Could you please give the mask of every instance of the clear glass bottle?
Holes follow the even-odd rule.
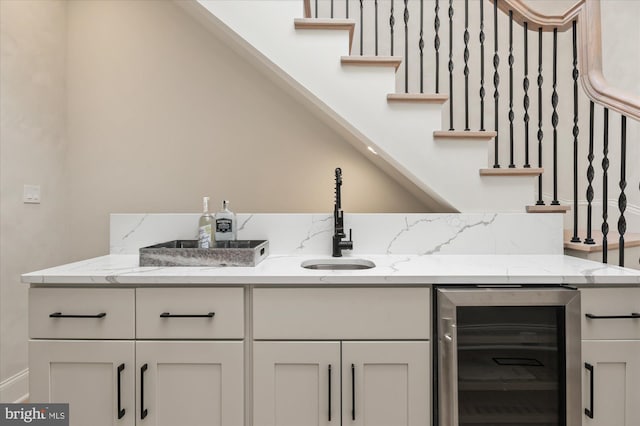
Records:
[[[215,219],[213,215],[209,213],[209,197],[203,197],[203,213],[199,219],[198,236],[198,248],[209,248],[213,247],[214,243],[214,233]]]
[[[222,210],[215,215],[215,237],[216,241],[228,241],[237,239],[237,226],[236,215],[228,209],[229,204],[228,200],[224,200]]]

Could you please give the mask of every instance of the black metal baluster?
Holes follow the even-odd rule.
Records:
[[[403,18],[404,22],[405,42],[404,60],[405,82],[405,93],[408,93],[408,81],[409,57],[408,50],[409,46],[408,37],[408,25],[409,19],[408,0],[404,0],[404,11]]]
[[[514,62],[513,47],[513,12],[511,9],[509,12],[509,54],[508,58],[509,70],[509,110],[508,117],[509,121],[510,137],[509,141],[510,145],[509,151],[510,153],[510,161],[509,168],[515,168],[514,157],[514,125],[513,96],[513,66]]]
[[[559,119],[557,109],[558,103],[557,80],[557,28],[554,28],[553,35],[553,86],[552,101],[553,111],[552,115],[553,137],[553,199],[550,205],[559,205],[557,184],[558,180],[557,159],[557,127]]]
[[[315,18],[318,18],[318,0],[315,0]]]
[[[621,190],[618,201],[618,205],[620,212],[620,216],[618,221],[619,243],[619,266],[624,266],[624,255],[625,243],[624,236],[626,229],[626,220],[624,216],[627,204],[627,200],[625,195],[626,181],[626,116],[622,115],[621,118],[621,150],[620,154],[621,158],[620,177],[620,181],[619,186]]]
[[[571,242],[580,242],[581,240],[578,236],[578,152],[578,141],[579,129],[578,122],[579,118],[578,111],[578,81],[579,73],[577,67],[577,33],[576,22],[574,19],[572,32],[573,40],[573,70],[572,75],[574,83],[574,106],[573,131],[572,131],[574,139],[573,148],[573,180],[574,186],[573,190],[574,196],[574,219],[574,232]]]
[[[345,15],[348,20],[349,17],[349,0],[346,0],[346,11]]]
[[[484,60],[485,54],[484,44],[485,40],[484,23],[484,0],[480,0],[480,29],[479,38],[481,50],[480,59],[481,62],[480,67],[481,72],[480,85],[480,131],[485,131],[484,122],[484,106],[485,90],[484,86],[485,68]]]
[[[363,53],[363,0],[360,0],[360,54],[362,57]]]
[[[542,73],[543,69],[542,65],[543,33],[541,26],[538,31],[538,75],[537,79],[538,89],[538,129],[537,133],[538,147],[538,167],[542,169],[542,143],[544,135],[542,128],[543,121],[542,106],[542,95],[543,75]],[[542,177],[541,173],[538,177],[538,199],[535,205],[546,205],[542,198]]]
[[[450,125],[449,130],[452,131],[454,130],[453,119],[454,121],[453,112],[453,72],[454,68],[453,57],[453,19],[454,13],[453,4],[453,0],[449,0],[448,17],[449,15],[449,59],[448,63],[449,77],[449,99]]]
[[[424,59],[423,55],[424,45],[423,33],[424,25],[423,26],[424,15],[423,4],[424,0],[420,0],[420,28],[419,43],[418,43],[420,54],[420,93],[424,93]]]
[[[590,101],[590,113],[589,136],[589,149],[588,158],[589,164],[587,170],[587,175],[588,185],[586,195],[588,204],[587,209],[587,235],[584,241],[584,244],[594,245],[595,241],[592,237],[592,203],[594,196],[594,192],[592,184],[594,177],[594,170],[592,162],[593,162],[594,156],[593,149],[594,151],[594,110],[595,106],[593,101]]]
[[[604,131],[603,156],[602,164],[603,172],[603,209],[602,214],[603,222],[601,228],[603,236],[602,244],[603,250],[603,263],[607,263],[608,259],[608,242],[607,238],[609,230],[608,219],[608,175],[609,161],[608,156],[609,116],[609,112],[608,108],[604,108],[604,122],[603,127]]]
[[[468,8],[468,0],[465,0],[465,20],[464,43],[464,59],[465,67],[464,65],[465,87],[465,131],[469,131],[469,89],[469,68],[468,64],[469,58],[469,49],[468,47],[470,38],[468,28],[468,17],[469,13]]]
[[[394,10],[394,0],[391,0],[390,19],[389,18],[390,30],[390,55],[393,56],[394,54],[394,27],[395,23]]]
[[[439,30],[440,26],[439,9],[439,0],[436,0],[435,5],[435,13],[434,24],[435,34],[434,38],[435,58],[435,91],[437,95],[439,92],[439,51],[440,43]]]
[[[378,56],[378,0],[375,0],[374,7],[375,5],[375,56]]]
[[[499,137],[498,133],[499,123],[499,90],[498,92],[499,81],[498,66],[499,66],[498,43],[498,0],[494,0],[494,54],[493,58],[494,72],[493,80],[494,84],[494,100],[495,104],[494,119],[494,129],[496,133],[494,147],[494,168],[500,168],[499,161]]]
[[[330,3],[330,17],[333,18],[334,18],[334,0],[331,0]]]
[[[523,100],[524,112],[524,118],[523,116],[525,131],[525,159],[524,168],[530,168],[529,155],[529,124],[530,118],[528,110],[530,105],[530,101],[528,93],[530,84],[528,76],[528,23],[524,21],[524,78],[523,82],[524,96]]]

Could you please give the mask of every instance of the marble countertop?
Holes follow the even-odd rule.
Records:
[[[412,284],[523,284],[620,285],[640,286],[640,271],[613,266],[562,255],[360,255],[352,257],[368,259],[377,264],[374,269],[349,271],[341,270],[329,271],[304,269],[299,265],[303,260],[327,258],[327,256],[301,255],[272,255],[255,267],[138,267],[138,255],[120,255],[113,254],[64,265],[22,275],[22,281],[30,284],[101,285],[131,285],[136,286],[166,284],[181,284],[204,285],[211,284],[302,285],[327,284],[348,285],[385,284],[389,285]]]

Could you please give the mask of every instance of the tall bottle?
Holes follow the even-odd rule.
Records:
[[[209,213],[209,197],[203,197],[203,213],[199,219],[198,236],[198,248],[209,248],[213,247],[214,243],[214,233],[215,219],[213,215]]]
[[[223,202],[222,210],[215,215],[215,237],[216,241],[222,241],[237,240],[237,226],[236,215],[228,209],[229,202],[225,199]]]

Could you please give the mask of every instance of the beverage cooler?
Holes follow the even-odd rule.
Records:
[[[434,425],[447,426],[579,426],[581,421],[580,318],[580,296],[577,290],[560,287],[476,287],[441,287],[436,289],[437,317],[437,340],[434,355],[436,359],[436,410]]]

